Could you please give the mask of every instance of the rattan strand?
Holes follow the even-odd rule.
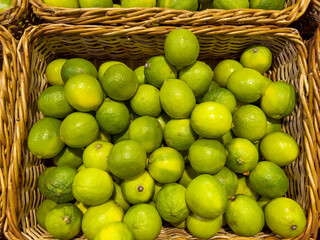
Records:
[[[45,167],[42,160],[35,158],[28,150],[26,146],[27,134],[33,123],[42,117],[37,108],[37,100],[40,94],[47,86],[45,75],[45,67],[52,60],[59,57],[69,58],[77,56],[92,60],[98,65],[105,60],[119,60],[123,61],[133,68],[140,66],[151,56],[163,54],[163,44],[165,36],[176,27],[167,26],[148,28],[141,26],[131,28],[127,26],[114,27],[90,26],[75,26],[59,24],[46,24],[28,28],[20,40],[18,47],[19,72],[18,85],[14,103],[14,141],[12,147],[8,177],[8,206],[6,210],[7,221],[9,227],[5,234],[9,239],[54,239],[36,224],[35,209],[43,199],[37,187],[37,178]],[[304,231],[297,239],[317,239],[317,233],[319,226],[318,212],[319,208],[319,154],[317,140],[319,136],[319,121],[316,102],[314,90],[317,89],[312,78],[307,77],[307,50],[296,30],[288,28],[279,28],[275,26],[225,26],[210,26],[186,27],[195,33],[199,40],[201,48],[199,59],[205,61],[213,67],[216,63],[224,58],[230,58],[237,59],[242,51],[249,45],[260,43],[269,47],[272,51],[274,58],[273,67],[268,72],[268,76],[274,81],[283,80],[292,83],[298,93],[298,102],[293,114],[283,120],[283,130],[294,136],[301,148],[299,159],[284,169],[290,181],[290,186],[287,195],[300,203],[307,215],[307,225]],[[195,239],[186,231],[165,225],[157,239]],[[221,228],[221,231],[212,239],[225,239],[229,238],[238,239],[230,230]],[[258,234],[252,239],[279,239],[272,233],[267,231]],[[314,108],[309,107],[310,102],[314,102]],[[85,239],[80,235],[78,239]]]
[[[8,170],[10,164],[11,146],[13,144],[14,128],[14,103],[16,99],[18,87],[17,86],[17,75],[18,71],[17,66],[17,54],[16,50],[17,42],[9,32],[9,31],[2,26],[0,26],[0,62],[1,66],[0,75],[0,239],[3,234],[3,232],[7,230],[7,226],[5,222],[5,213],[7,209],[7,204]]]
[[[158,8],[103,8],[87,9],[76,8],[76,9],[52,7],[46,5],[40,0],[30,0],[35,14],[40,18],[55,23],[78,24],[94,24],[113,25],[146,26],[150,27],[158,25],[193,25],[191,26],[213,24],[217,25],[226,24],[236,25],[251,24],[256,24],[260,25],[271,24],[286,26],[295,21],[305,12],[311,0],[286,0],[286,4],[284,10],[268,10],[256,9],[226,10],[210,9],[192,12],[193,11]]]

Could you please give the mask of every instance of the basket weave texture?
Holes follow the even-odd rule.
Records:
[[[166,35],[175,28],[167,26],[148,28],[142,26],[138,27],[78,26],[59,24],[44,24],[27,28],[18,45],[19,75],[18,84],[19,88],[14,99],[15,110],[14,121],[14,142],[12,148],[8,177],[8,205],[6,213],[9,227],[5,234],[8,239],[54,239],[36,223],[35,210],[43,199],[37,186],[37,178],[45,167],[47,160],[36,159],[27,148],[26,140],[28,132],[33,124],[38,120],[43,117],[37,107],[37,100],[41,92],[48,86],[45,75],[45,69],[49,62],[57,58],[81,57],[92,61],[98,66],[103,62],[109,60],[117,60],[122,61],[132,68],[143,65],[150,57],[163,54],[163,44]],[[291,183],[287,195],[301,204],[307,216],[307,225],[304,231],[297,239],[317,239],[317,233],[319,226],[318,212],[320,208],[318,178],[319,164],[317,152],[318,124],[314,120],[315,111],[308,106],[314,100],[312,80],[307,77],[307,50],[296,30],[288,28],[279,28],[275,26],[211,26],[185,27],[195,33],[199,40],[200,46],[200,54],[199,59],[213,67],[221,60],[227,58],[238,59],[242,51],[247,47],[254,44],[263,44],[270,48],[274,56],[272,69],[266,74],[274,81],[283,80],[290,83],[295,87],[298,97],[298,102],[293,114],[285,118],[282,125],[283,130],[291,134],[297,141],[301,149],[299,159],[284,169]],[[168,226],[163,227],[158,239],[195,239],[186,231]],[[237,238],[230,230],[221,228],[219,232],[213,239]],[[256,235],[253,239],[279,239],[276,235],[267,230]],[[77,239],[85,239],[82,235]]]
[[[254,9],[228,10],[210,9],[192,12],[193,11],[158,8],[96,8],[92,9],[88,8],[83,9],[79,8],[74,9],[53,7],[48,6],[40,0],[29,0],[33,7],[33,12],[40,18],[50,22],[72,24],[93,24],[114,25],[145,26],[150,27],[158,25],[190,25],[194,26],[214,24],[215,25],[229,24],[233,25],[254,24],[258,25],[273,24],[284,26],[288,26],[292,22],[297,20],[306,10],[311,0],[286,0],[286,4],[284,10],[270,10]]]
[[[17,42],[7,29],[0,25],[0,63],[1,67],[0,74],[0,239],[3,234],[3,232],[7,227],[5,223],[5,216],[7,204],[8,173],[8,169],[10,164],[10,159],[14,134],[13,130],[14,128],[15,105],[17,93],[17,75],[18,71],[17,66],[17,51],[16,53]]]

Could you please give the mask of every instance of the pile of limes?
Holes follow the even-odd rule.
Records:
[[[28,135],[28,147],[35,156],[44,159],[53,158],[55,165],[47,168],[39,175],[38,186],[45,198],[36,211],[37,220],[40,226],[59,239],[71,239],[82,231],[88,239],[156,239],[164,223],[170,223],[175,227],[188,229],[193,236],[205,239],[213,237],[223,225],[227,225],[239,236],[252,236],[259,233],[265,226],[283,237],[296,237],[302,232],[306,224],[305,214],[298,203],[284,196],[289,188],[289,181],[282,167],[292,163],[299,156],[299,146],[293,137],[281,130],[281,119],[291,114],[296,104],[296,93],[291,85],[283,81],[274,82],[263,75],[271,66],[272,54],[267,47],[260,45],[251,46],[243,51],[239,61],[228,59],[219,62],[213,71],[205,62],[197,61],[200,50],[198,39],[190,30],[177,29],[170,32],[164,41],[164,56],[155,56],[133,71],[126,64],[116,61],[107,61],[100,65],[98,70],[90,61],[81,58],[57,59],[49,63],[46,70],[47,81],[52,85],[41,93],[38,102],[39,110],[46,116],[34,124]]]
[[[250,8],[255,9],[276,10],[280,10],[284,9],[286,0],[236,0],[238,1],[230,0],[120,0],[122,1],[116,0],[66,0],[43,0],[43,2],[49,6],[72,8],[120,8],[145,7],[149,8],[153,7],[170,8],[168,9],[186,10],[193,11],[209,9],[241,9]]]

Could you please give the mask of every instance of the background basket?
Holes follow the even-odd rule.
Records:
[[[65,8],[49,7],[40,0],[29,0],[33,7],[33,11],[39,18],[56,23],[79,24],[92,24],[115,25],[146,26],[150,27],[158,25],[194,25],[192,26],[212,24],[218,25],[225,24],[237,25],[242,24],[257,24],[261,25],[268,24],[274,24],[283,26],[287,26],[292,22],[297,20],[306,10],[311,0],[286,0],[285,9],[281,10],[244,9],[240,10],[223,10],[211,9],[195,12],[183,10],[178,10],[158,8],[103,8],[88,9],[75,8],[77,9]]]
[[[0,239],[3,234],[3,230],[7,228],[5,221],[5,215],[7,207],[8,168],[10,164],[11,146],[13,143],[14,116],[15,104],[17,93],[17,72],[18,74],[17,63],[16,48],[17,42],[9,32],[9,31],[2,26],[0,26],[0,67],[1,65],[0,74]]]
[[[8,202],[7,216],[9,227],[5,234],[10,239],[51,239],[53,238],[36,223],[35,210],[43,199],[37,186],[37,178],[45,167],[45,161],[35,158],[27,148],[26,140],[30,126],[42,117],[37,108],[37,100],[40,94],[47,86],[45,71],[47,64],[55,58],[82,57],[94,61],[98,67],[101,62],[109,60],[121,60],[133,68],[140,66],[150,57],[163,54],[163,45],[165,36],[176,27],[156,27],[152,28],[138,27],[128,28],[124,27],[76,26],[57,24],[45,24],[27,28],[18,45],[19,71],[20,77],[18,81],[19,90],[15,99],[15,131],[12,155],[9,169]],[[313,86],[310,78],[307,78],[307,50],[296,30],[288,28],[280,28],[273,26],[226,26],[210,26],[186,27],[195,33],[200,43],[200,54],[199,59],[214,67],[216,63],[225,58],[237,59],[245,48],[253,44],[261,43],[270,48],[274,56],[272,69],[268,71],[268,75],[273,81],[284,80],[292,84],[297,91],[298,101],[294,113],[283,120],[283,130],[294,136],[301,148],[299,159],[284,169],[290,181],[290,187],[287,195],[300,203],[306,213],[308,222],[304,231],[298,239],[316,239],[319,226],[318,218],[319,202],[318,156],[316,149],[316,129],[313,114],[308,104],[313,101]],[[193,238],[186,231],[167,226],[162,229],[159,239]],[[223,238],[236,237],[231,232],[223,229],[213,238]],[[269,231],[256,235],[255,239],[278,239]]]

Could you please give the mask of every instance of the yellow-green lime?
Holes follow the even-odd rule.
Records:
[[[242,9],[249,8],[249,0],[242,0],[238,1],[232,0],[214,0],[213,4],[213,8],[218,9],[227,9],[225,10],[234,9]]]
[[[61,69],[63,65],[67,60],[68,59],[64,59],[60,58],[52,61],[47,65],[46,70],[46,76],[47,80],[50,85],[63,85],[64,83],[61,76]]]
[[[0,3],[0,11],[3,11],[9,8],[12,3],[13,0],[2,0]]]
[[[245,138],[253,142],[254,142],[260,139],[265,135],[267,126],[267,119],[264,113],[259,107],[253,105],[247,104],[249,105],[244,105],[240,107],[234,112],[232,121],[234,126],[232,129],[233,133],[238,137],[243,138]]]
[[[191,117],[191,125],[193,130],[200,136],[206,138],[217,138],[222,136],[228,132],[231,128],[232,120],[232,116],[229,110],[225,106],[220,103],[211,101],[207,102],[204,102],[197,105],[192,112]]]
[[[238,235],[247,237],[255,235],[259,233],[263,229],[265,222],[264,213],[262,209],[255,200],[245,195],[236,195],[230,199],[225,214],[226,221],[229,227]]]
[[[229,76],[227,84],[227,89],[231,91],[237,100],[246,103],[252,103],[260,99],[264,92],[267,86],[267,83],[264,77],[257,71],[253,69],[249,68],[241,68],[236,70]]]
[[[227,85],[228,79],[229,77],[234,71],[243,67],[238,61],[230,59],[225,59],[227,60],[220,61],[216,66],[214,69],[214,81],[222,87],[226,87]]]
[[[284,9],[286,1],[284,0],[272,1],[274,0],[250,0],[250,8],[255,9],[273,10],[280,10]]]
[[[224,105],[231,113],[232,114],[236,110],[237,102],[237,101],[234,95],[229,90],[224,88],[223,88],[220,87],[209,90],[208,92],[206,92],[202,99],[203,102],[212,101],[220,103]]]
[[[97,79],[98,77],[98,73],[96,67],[89,61],[85,59],[81,58],[71,58],[64,63],[61,69],[61,76],[64,83],[65,83],[72,77],[78,74],[88,74],[92,76]]]
[[[142,174],[146,166],[146,162],[147,158],[146,152],[143,147],[139,142],[132,140],[125,140],[115,144],[111,150],[109,154],[108,162],[109,168],[112,174],[119,178],[124,179],[131,179],[135,178],[141,174]]]
[[[162,225],[162,221],[160,216],[155,207],[148,204],[140,203],[142,204],[137,204],[129,208],[124,217],[123,221],[132,231],[136,240],[152,240],[157,238],[160,233]]]
[[[41,173],[38,178],[37,180],[37,184],[39,189],[41,193],[45,191],[45,187],[44,185],[46,177],[49,173],[51,171],[56,167],[54,166],[46,168],[41,172]]]
[[[146,81],[144,72],[145,66],[141,66],[137,67],[134,71],[134,72],[138,80],[138,83],[139,85],[146,84]]]
[[[100,130],[99,134],[98,139],[99,140],[107,142],[111,142],[112,140],[111,134],[107,133],[104,132]]]
[[[265,90],[261,99],[261,107],[267,116],[276,119],[281,119],[291,114],[294,109],[296,102],[296,94],[294,89],[292,85],[283,81],[277,81],[279,82],[274,82],[268,85],[268,86]]]
[[[282,197],[271,200],[266,206],[265,209],[265,217],[267,226],[275,233],[285,238],[294,238],[302,233],[307,223],[307,219],[301,206],[295,201],[288,198]]]
[[[225,146],[228,153],[227,155],[226,166],[236,173],[245,173],[250,171],[255,167],[258,162],[259,158],[259,153],[257,149],[253,143],[248,140],[244,138],[234,138]]]
[[[186,229],[186,219],[182,221],[177,223],[172,223],[170,224],[177,228],[184,229]]]
[[[138,142],[139,142],[146,152],[149,153],[153,152],[155,149],[159,148],[162,142],[163,138],[163,133],[162,128],[158,120],[155,118],[148,116],[141,116],[143,117],[139,117],[132,121],[129,127],[129,138]]]
[[[55,118],[45,117],[45,118],[38,120],[32,127],[29,132],[27,140],[28,149],[30,150],[32,154],[39,158],[48,159],[58,155],[65,145],[61,139],[59,131],[60,131],[61,121]]]
[[[222,169],[226,162],[226,158],[227,156],[226,151],[223,145],[219,141],[211,139],[199,139],[192,143],[189,149],[188,158],[193,169],[200,174],[204,174],[205,173],[210,174],[214,174],[218,172]]]
[[[80,7],[83,8],[109,8],[113,7],[113,1],[111,0],[96,0],[92,1],[84,0],[79,0]]]
[[[98,71],[98,78],[100,82],[101,80],[101,79],[106,70],[111,66],[117,64],[121,64],[125,65],[125,64],[119,61],[107,61],[103,63],[99,66]]]
[[[124,212],[126,212],[130,206],[130,203],[127,202],[123,195],[121,188],[120,183],[114,182],[114,190],[112,195],[111,198],[113,200],[122,208]]]
[[[89,207],[86,205],[77,201],[73,204],[76,206],[77,206],[80,211],[84,214],[85,214],[85,213],[88,209]]]
[[[133,240],[135,239],[133,233],[130,229],[125,223],[121,222],[110,222],[103,226],[103,227],[99,232],[94,239],[95,240]]]
[[[109,98],[106,98],[95,113],[95,117],[99,125],[100,129],[106,133],[113,134],[118,134],[124,131],[128,128],[130,121],[130,114],[128,109],[126,105],[122,102],[116,101]]]
[[[169,63],[179,68],[181,68],[195,63],[199,55],[200,50],[199,41],[194,33],[187,29],[177,28],[179,29],[172,30],[167,36],[164,43],[164,49],[165,57]]]
[[[258,200],[259,196],[259,195],[252,187],[249,181],[249,179],[248,177],[243,175],[239,175],[238,178],[238,187],[235,194],[233,195],[240,195],[240,194],[248,196],[255,200]]]
[[[228,199],[233,196],[236,192],[238,187],[238,180],[237,176],[233,171],[226,167],[223,167],[218,173],[214,174],[214,178],[215,176],[220,182],[223,186],[226,191]]]
[[[159,192],[162,188],[162,187],[165,185],[157,182],[155,182],[154,195],[153,193],[152,201],[150,201],[155,203],[157,197]]]
[[[273,132],[280,132],[282,128],[281,124],[281,120],[279,119],[275,119],[268,117],[267,118],[267,124],[266,135]]]
[[[275,163],[280,167],[288,165],[294,161],[298,158],[300,152],[298,143],[296,141],[290,134],[282,132],[274,132],[265,136],[262,140],[260,144],[260,150],[262,155],[264,159]]]
[[[108,201],[100,205],[94,206],[89,207],[85,214],[84,215],[82,221],[82,231],[87,238],[91,240],[92,239],[93,240],[98,233],[107,223],[116,221],[121,223],[123,219],[124,213],[121,207],[117,205],[115,201],[111,200]]]
[[[155,7],[156,5],[156,0],[121,0],[121,7],[125,8],[138,7]]]
[[[264,209],[267,204],[271,201],[271,199],[263,197],[262,198],[261,196],[257,202],[262,209]]]
[[[145,203],[151,200],[153,196],[154,192],[155,185],[154,180],[146,170],[143,173],[137,177],[133,179],[126,179],[121,182],[121,189],[125,200],[132,204],[143,203]]]
[[[176,150],[170,147],[160,147],[151,154],[148,159],[148,165],[147,167],[150,174],[157,182],[162,183],[170,183],[175,182],[180,179],[184,170],[185,165],[184,160],[181,154]]]
[[[190,122],[190,119],[173,119],[169,121],[168,121],[165,127],[164,132],[164,139],[167,145],[168,146],[173,148],[179,151],[184,151],[188,150],[191,144],[195,142],[198,137],[196,133],[192,130]]]
[[[94,142],[87,146],[83,152],[83,157],[82,155],[83,160],[83,164],[84,164],[86,168],[97,168],[101,169],[110,173],[109,167],[108,166],[108,162],[107,162],[110,151],[113,146],[113,144],[109,142],[99,141],[94,141]]]
[[[88,74],[77,74],[77,75],[70,77],[65,85],[64,89],[65,97],[70,105],[79,111],[86,112],[92,111],[97,109],[102,102],[104,97],[103,95],[103,91],[99,82],[96,78]]]
[[[115,100],[123,101],[128,100],[134,95],[138,87],[138,81],[136,76],[133,71],[127,66],[123,64],[116,64],[109,66],[101,78],[100,81],[103,89],[109,97]]]
[[[196,99],[193,93],[191,88],[183,81],[178,79],[169,79],[163,84],[160,90],[160,101],[163,109],[166,113],[168,115],[172,118],[188,118],[196,104]]]
[[[81,7],[79,5],[79,1],[77,0],[66,1],[60,0],[43,0],[43,1],[46,5],[56,7],[73,8],[77,8]]]
[[[82,159],[83,150],[80,148],[73,148],[66,146],[65,146],[63,150],[56,156],[52,159],[54,159],[54,164],[57,166],[68,166],[76,168],[80,167],[80,164],[81,166],[83,162]]]
[[[100,169],[94,168],[87,168],[78,172],[74,179],[72,187],[72,192],[75,199],[80,202],[87,205],[91,206],[95,205],[99,205],[109,200],[113,192],[114,188],[113,181],[110,175],[106,172]]]
[[[45,222],[46,226],[46,230],[55,238],[65,240],[71,239],[80,233],[82,217],[82,213],[74,204],[70,203],[66,203],[62,204],[58,204],[47,214]]]
[[[155,87],[151,85],[147,84],[143,84],[139,86],[137,91],[135,95],[130,99],[130,105],[133,111],[137,114],[141,116],[150,116],[155,117],[159,115],[161,113],[162,109],[160,101],[160,94],[159,90]]]
[[[36,219],[38,223],[42,228],[46,229],[45,222],[47,214],[58,204],[52,200],[48,199],[47,199],[40,203],[41,204],[37,207],[36,212]]]
[[[130,139],[129,134],[129,128],[126,129],[126,130],[118,134],[113,134],[112,137],[112,142],[115,144],[119,142],[124,140],[128,140]]]
[[[195,63],[189,66],[184,67],[179,73],[179,79],[183,80],[184,81],[189,85],[193,92],[196,97],[203,96],[208,90],[213,78],[213,72],[210,66],[208,65],[204,62],[200,61],[196,61]]]
[[[182,221],[186,219],[190,212],[186,202],[186,189],[183,185],[176,183],[170,183],[163,186],[163,187],[158,194],[156,201],[156,207],[160,215],[165,221],[173,223],[177,223]]]
[[[164,130],[166,125],[170,120],[171,119],[163,110],[160,114],[160,115],[157,116],[157,120],[158,120],[164,132]]]
[[[198,1],[196,0],[159,0],[159,7],[166,8],[182,10],[196,11],[198,8]]]
[[[177,71],[176,67],[169,63],[164,56],[154,56],[147,61],[144,67],[144,74],[146,83],[150,84],[160,89],[164,82],[169,79],[176,79],[177,77]]]
[[[188,186],[186,192],[186,201],[191,211],[195,214],[203,218],[207,218],[211,219],[219,217],[225,210],[227,206],[228,202],[227,195],[225,190],[223,186],[218,179],[211,175],[207,174],[201,174],[192,180]]]
[[[228,132],[221,137],[217,139],[217,140],[221,142],[224,146],[228,143],[234,138],[234,133],[233,135],[232,130],[229,130]]]
[[[270,67],[272,63],[272,54],[270,50],[266,47],[262,45],[253,45],[244,50],[244,51],[241,55],[240,59],[240,63],[246,68],[251,68],[256,70],[262,74],[264,74]]]
[[[223,216],[222,214],[216,218],[212,219],[208,219],[200,217],[192,213],[187,217],[186,221],[186,225],[191,234],[196,237],[202,239],[209,239],[217,234],[219,230],[222,225]]]
[[[212,80],[208,90],[209,91],[212,89],[220,87],[220,86],[214,79],[213,82]]]
[[[179,183],[183,185],[185,187],[187,187],[192,180],[200,174],[194,170],[191,165],[186,165],[181,177],[178,182]]]
[[[78,148],[84,147],[88,145],[97,139],[99,134],[99,127],[97,122],[95,118],[91,114],[87,113],[78,112],[74,112],[67,116],[62,122],[60,128],[60,137],[69,147]]]
[[[83,163],[82,165],[78,167],[77,171],[79,172],[80,171],[86,169],[85,165]]]
[[[250,172],[249,179],[250,184],[255,191],[260,195],[264,197],[270,198],[274,198],[281,197],[288,191],[289,185],[289,181],[284,171],[279,166],[272,162],[268,161],[260,161],[252,171]]]

